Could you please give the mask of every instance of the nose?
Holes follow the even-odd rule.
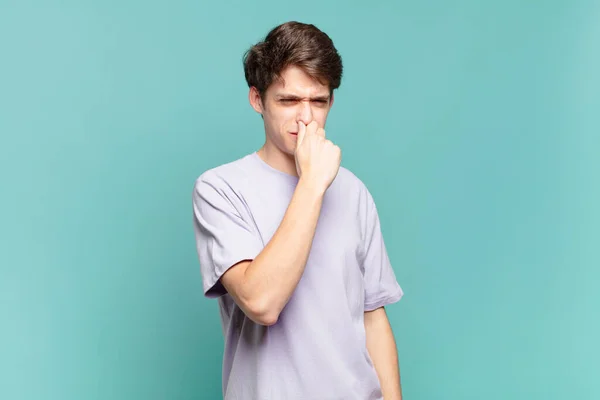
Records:
[[[312,123],[313,117],[313,112],[310,101],[300,101],[298,107],[299,107],[298,111],[297,120],[298,122],[302,122],[306,125],[310,124],[311,121]]]

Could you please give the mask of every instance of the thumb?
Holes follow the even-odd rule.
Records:
[[[299,127],[299,131],[298,129],[296,148],[297,148],[300,146],[303,140],[306,133],[306,125],[302,122],[301,121],[298,123]]]

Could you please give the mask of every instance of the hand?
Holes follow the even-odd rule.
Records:
[[[295,156],[297,173],[300,178],[316,186],[319,190],[326,191],[336,177],[339,170],[341,159],[341,149],[325,138],[325,130],[319,127],[315,121],[307,125],[299,121],[299,129],[297,137]]]

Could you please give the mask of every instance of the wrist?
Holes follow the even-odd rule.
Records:
[[[314,197],[321,198],[324,196],[326,189],[320,184],[313,179],[308,178],[301,176],[298,182],[297,189]]]

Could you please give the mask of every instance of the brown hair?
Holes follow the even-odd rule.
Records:
[[[245,77],[249,87],[256,87],[264,101],[264,95],[269,86],[276,80],[280,79],[280,75],[285,68],[292,65],[300,68],[311,77],[328,86],[331,93],[340,86],[343,71],[342,60],[329,36],[311,24],[306,24],[294,21],[290,21],[273,28],[267,35],[264,40],[251,47],[244,55],[243,61]]]

